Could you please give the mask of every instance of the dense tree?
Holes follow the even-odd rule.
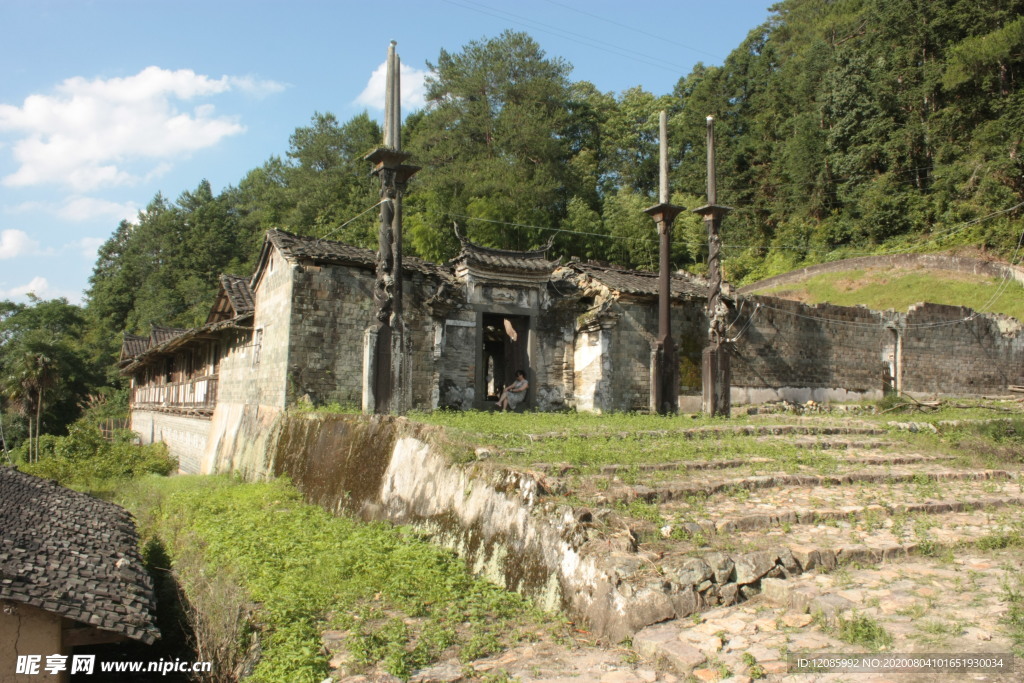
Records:
[[[450,236],[453,222],[465,222],[464,216],[523,225],[556,226],[564,215],[569,198],[564,189],[570,185],[570,150],[565,137],[570,122],[566,104],[569,99],[568,65],[560,59],[548,59],[535,41],[525,35],[509,31],[494,39],[471,42],[457,55],[443,49],[427,83],[429,110],[410,131],[408,146],[424,169],[418,176],[410,208],[421,215],[410,223],[410,243],[425,257],[439,260],[452,255],[456,245]],[[473,238],[498,247],[527,248],[548,238],[529,228],[509,228],[496,223],[474,222],[468,231]]]
[[[87,319],[83,310],[63,299],[41,300],[33,298],[27,305],[0,300],[0,406],[7,415],[17,414],[25,421],[30,449],[44,429],[51,432],[62,432],[80,413],[80,403],[90,390],[102,382],[102,366],[95,364],[96,355],[87,342]],[[18,440],[5,433],[8,448]],[[9,417],[3,424],[10,425]],[[23,433],[19,428],[13,434]]]

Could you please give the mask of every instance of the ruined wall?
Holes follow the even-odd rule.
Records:
[[[318,405],[334,402],[357,405],[361,404],[364,331],[375,323],[375,305],[373,299],[374,273],[368,269],[339,265],[305,265],[295,268],[289,361],[290,400],[305,398]],[[403,283],[404,318],[412,351],[412,405],[420,410],[433,408],[434,367],[432,359],[433,323],[422,307],[422,300],[437,288],[423,273],[406,271]]]
[[[822,304],[814,306],[768,297],[749,297],[744,307],[744,317],[754,316],[748,327],[743,316],[734,327],[735,333],[742,331],[731,356],[733,401],[743,403],[786,399],[803,401],[856,400],[866,397],[881,397],[883,348],[894,336],[884,328],[885,314],[858,307],[844,307]],[[763,305],[754,312],[757,302]]]
[[[132,409],[130,429],[139,435],[141,444],[149,444],[155,442],[162,442],[166,444],[170,455],[178,460],[180,472],[194,474],[209,471],[204,466],[204,455],[209,435],[211,423],[210,418],[194,417],[167,412]]]
[[[610,309],[617,320],[608,330],[608,358],[604,360],[612,395],[604,401],[604,410],[621,411],[644,411],[650,408],[650,376],[651,350],[658,331],[658,305],[656,299],[623,297]],[[701,390],[700,370],[701,354],[706,334],[706,321],[701,302],[693,300],[673,300],[671,312],[671,328],[679,356],[680,395],[699,394]],[[588,389],[579,386],[576,393],[581,394]]]
[[[439,395],[438,407],[468,410],[472,408],[475,398],[475,384],[476,361],[475,350],[477,331],[477,316],[475,311],[465,311],[451,312],[443,321],[438,323],[437,342],[433,356],[438,367]]]
[[[902,329],[902,378],[904,391],[924,395],[959,395],[1004,394],[1008,385],[1024,385],[1024,335],[1020,322],[1006,316],[981,316],[966,308],[931,304],[920,304],[911,308],[904,318]]]
[[[574,363],[573,344],[575,332],[575,311],[559,307],[546,307],[535,318],[535,327],[531,332],[535,337],[531,346],[532,399],[534,408],[546,411],[565,409],[572,402],[574,393]]]

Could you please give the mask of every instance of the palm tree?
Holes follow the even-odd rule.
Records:
[[[46,393],[55,386],[59,378],[59,351],[55,344],[39,335],[31,335],[20,341],[16,350],[9,356],[10,360],[0,383],[4,394],[8,397],[13,407],[28,420],[29,434],[29,463],[39,459],[39,438],[41,434],[41,423]],[[33,422],[35,431],[33,446]]]

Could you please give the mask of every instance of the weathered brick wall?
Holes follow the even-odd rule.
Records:
[[[535,318],[535,327],[530,333],[537,335],[531,344],[530,370],[532,374],[533,390],[533,405],[541,410],[562,410],[573,397],[573,341],[575,322],[574,311],[556,308],[544,310]]]
[[[651,345],[658,333],[658,307],[655,299],[622,298],[611,310],[620,317],[610,332],[610,375],[613,388],[609,409],[616,411],[642,411],[650,408],[650,377]],[[671,313],[672,336],[676,343],[680,364],[680,389],[682,394],[700,393],[700,368],[706,323],[701,301],[673,301]]]
[[[225,373],[230,373],[229,381],[233,384],[240,382],[246,385],[234,394],[246,397],[242,403],[281,408],[287,404],[287,370],[289,363],[290,309],[293,287],[293,265],[287,262],[277,250],[273,249],[260,281],[254,289],[255,313],[253,324],[254,332],[248,343],[236,348],[236,356],[225,368]]]
[[[359,404],[361,396],[364,330],[372,324],[374,308],[372,293],[374,278],[373,273],[352,267],[327,265],[320,266],[296,266],[294,273],[294,292],[291,313],[291,328],[289,367],[289,391],[291,400],[307,398],[316,405],[333,402]]]
[[[906,316],[902,335],[903,389],[917,394],[961,395],[1005,393],[1007,385],[1024,385],[1024,333],[1016,320],[1003,316],[981,316],[966,308],[931,304],[913,306]]]
[[[477,332],[476,313],[472,311],[460,311],[449,314],[443,322],[443,335],[440,341],[440,356],[437,361],[440,391],[439,406],[467,410],[472,408],[473,402],[476,397],[474,388],[476,364],[475,349]]]
[[[762,388],[796,387],[818,389],[840,388],[852,392],[882,391],[882,348],[893,336],[884,327],[883,314],[858,307],[844,307],[822,304],[814,306],[768,297],[748,297],[744,315],[750,315],[755,303],[763,304],[734,346],[731,360],[732,386]],[[729,334],[737,334],[746,322],[742,317]]]
[[[364,334],[366,329],[375,323],[375,305],[373,299],[374,273],[368,269],[339,265],[305,265],[295,267],[289,362],[289,400],[297,400],[307,396],[315,405],[335,402],[360,405],[362,397],[362,373]],[[413,408],[430,409],[435,368],[432,359],[433,322],[421,306],[424,293],[435,287],[422,273],[407,272],[404,281],[404,317],[411,344],[413,362],[411,372]]]
[[[218,403],[230,403],[243,404],[255,399],[254,388],[251,380],[252,360],[251,350],[252,334],[246,331],[225,332],[221,338],[222,354],[218,370]]]

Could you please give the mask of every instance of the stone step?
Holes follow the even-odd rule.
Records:
[[[658,511],[665,524],[687,528],[692,533],[712,534],[765,529],[775,529],[796,525],[811,525],[845,520],[871,524],[878,524],[891,517],[903,515],[936,514],[1024,505],[1024,496],[1020,481],[1013,479],[991,479],[936,482],[932,480],[914,480],[886,486],[859,486],[852,490],[847,487],[792,487],[777,489],[764,489],[747,493],[740,498],[721,494],[699,501],[674,501],[660,505]]]
[[[573,474],[597,474],[614,476],[652,472],[695,471],[715,470],[778,464],[780,459],[767,457],[755,456],[746,458],[699,460],[678,460],[627,465],[615,464],[603,465],[595,467],[570,463],[532,463],[529,468],[551,476],[557,477]],[[893,454],[864,454],[837,456],[834,461],[836,465],[901,465],[955,460],[957,456],[947,455],[926,455],[911,453],[895,453]]]
[[[895,446],[897,442],[884,440],[851,440],[847,439],[841,440],[829,439],[808,440],[807,439],[789,441],[789,445],[798,448],[816,450],[881,450],[891,448]]]
[[[848,435],[877,436],[889,433],[886,428],[874,426],[827,425],[817,424],[776,424],[774,425],[740,425],[705,427],[686,429],[666,429],[652,430],[580,432],[576,431],[557,431],[524,435],[531,443],[540,441],[572,438],[583,439],[596,438],[630,440],[665,437],[692,439],[713,439],[747,437],[810,435],[821,436]]]
[[[595,573],[609,578],[613,588],[607,599],[626,613],[629,623],[638,627],[744,601],[760,594],[763,579],[789,579],[811,571],[835,572],[862,566],[905,562],[915,557],[953,559],[959,554],[1002,548],[1018,548],[1024,543],[1020,509],[1005,508],[992,511],[953,512],[934,516],[920,515],[875,529],[846,522],[802,527],[787,534],[780,531],[736,532],[719,536],[671,538],[625,543],[621,534],[592,536],[581,551],[596,559]]]
[[[741,604],[712,608],[694,617],[666,621],[638,631],[631,640],[634,650],[653,664],[697,680],[716,680],[715,675],[727,670],[732,676],[773,680],[856,680],[863,683],[889,681],[938,681],[942,683],[967,680],[998,682],[1019,681],[1019,671],[984,673],[877,673],[800,675],[790,671],[789,656],[819,653],[863,653],[878,650],[893,653],[956,653],[960,654],[1010,653],[1015,644],[1003,621],[1005,585],[1018,579],[1013,572],[1024,560],[1020,549],[987,553],[968,553],[947,563],[921,557],[901,564],[821,574],[806,574],[785,580],[763,579],[761,594]],[[860,629],[840,629],[840,619]]]
[[[933,514],[918,513],[902,519],[889,517],[875,527],[860,520],[831,520],[826,523],[797,526],[788,530],[776,529],[691,534],[683,527],[684,533],[640,544],[640,549],[667,558],[683,556],[699,557],[709,553],[753,557],[758,553],[776,553],[780,559],[791,553],[796,565],[782,564],[776,575],[795,575],[820,567],[828,569],[847,563],[871,564],[918,555],[937,555],[976,545],[996,547],[1021,540],[1022,499],[1018,498],[999,507]],[[760,576],[753,570],[735,579],[739,586],[750,583],[774,569],[769,561]]]
[[[785,487],[819,487],[846,486],[859,483],[884,485],[910,481],[935,482],[974,480],[1010,480],[1019,476],[1016,472],[1008,470],[984,469],[936,470],[914,469],[910,467],[866,466],[861,469],[833,474],[794,474],[779,472],[750,476],[725,478],[709,481],[684,481],[653,485],[634,485],[610,484],[607,491],[596,491],[588,501],[596,505],[626,504],[636,501],[651,503],[663,503],[671,501],[710,497],[717,494]]]

